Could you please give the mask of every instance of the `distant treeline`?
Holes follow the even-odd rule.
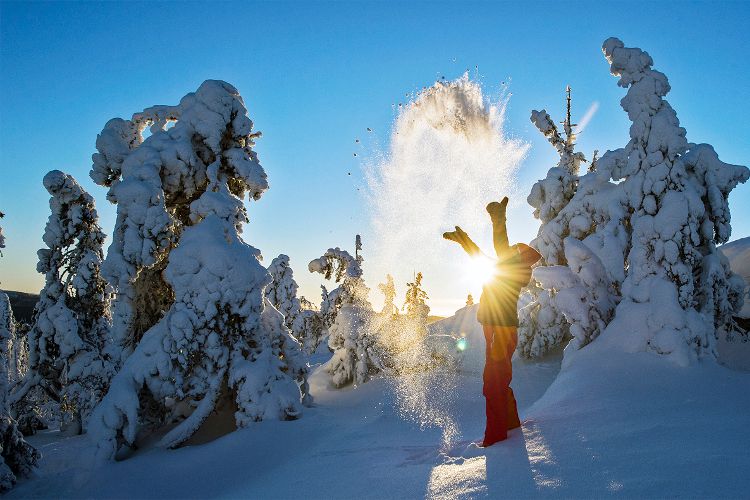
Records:
[[[32,322],[33,312],[35,306],[39,299],[39,295],[15,291],[2,290],[7,294],[9,298],[15,319],[19,321],[25,322],[30,324]]]

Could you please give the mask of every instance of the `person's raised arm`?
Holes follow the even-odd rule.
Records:
[[[506,210],[509,199],[505,197],[499,202],[492,202],[487,205],[486,209],[490,216],[492,222],[493,236],[493,244],[498,258],[502,260],[508,256],[511,251],[508,238],[506,224]]]
[[[466,253],[473,257],[480,255],[482,253],[480,249],[470,238],[466,232],[462,230],[459,226],[455,226],[455,231],[450,232],[446,232],[443,234],[443,238],[460,244]]]

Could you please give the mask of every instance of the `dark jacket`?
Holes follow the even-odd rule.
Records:
[[[529,283],[531,276],[531,266],[539,259],[539,253],[524,244],[523,249],[519,249],[512,257],[498,263],[496,267],[496,275],[483,287],[477,319],[483,326],[518,326],[517,305],[521,289]]]

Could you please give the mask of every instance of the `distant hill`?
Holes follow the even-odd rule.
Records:
[[[34,308],[39,299],[39,295],[15,291],[2,290],[9,296],[15,319],[27,323],[31,323]]]
[[[750,237],[746,237],[726,244],[719,248],[728,259],[732,270],[744,278],[746,285],[750,285]],[[750,318],[750,298],[746,297],[744,307],[739,315],[744,318]]]

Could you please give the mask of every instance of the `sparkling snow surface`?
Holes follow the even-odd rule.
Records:
[[[575,353],[575,362],[567,363],[553,383],[560,365],[560,354],[535,363],[515,362],[514,385],[524,423],[522,430],[512,431],[508,440],[485,450],[470,444],[483,436],[484,402],[481,393],[483,342],[473,305],[432,326],[434,334],[466,335],[462,373],[455,379],[455,398],[436,403],[457,425],[457,439],[443,446],[444,428],[422,425],[413,418],[405,418],[387,378],[378,378],[356,389],[331,390],[321,369],[310,378],[316,405],[298,421],[263,421],[204,445],[171,450],[143,449],[126,461],[93,466],[90,461],[91,450],[85,437],[63,438],[56,432],[43,433],[30,439],[45,454],[36,477],[21,482],[8,498],[51,497],[195,498],[200,497],[268,498],[517,497],[541,496],[710,497],[742,497],[750,487],[745,465],[750,459],[750,432],[746,423],[750,407],[750,373],[730,370],[708,361],[682,368],[653,353],[621,353],[598,341]]]

